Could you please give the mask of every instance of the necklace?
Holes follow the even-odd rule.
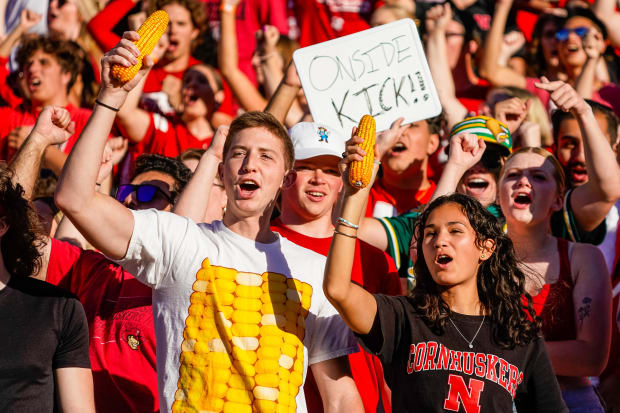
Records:
[[[456,325],[451,319],[448,315],[448,318],[456,330],[461,336],[468,344],[469,348],[473,348],[473,342],[477,336],[484,322],[486,315],[483,315],[483,318],[475,334],[471,340],[471,341],[466,338],[461,332]]]

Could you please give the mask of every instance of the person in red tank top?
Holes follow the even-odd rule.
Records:
[[[526,276],[525,290],[533,297],[535,310],[542,321],[542,328],[553,368],[558,378],[564,400],[571,411],[604,412],[603,408],[588,378],[602,373],[609,355],[611,332],[611,291],[608,271],[602,254],[597,247],[587,244],[572,243],[551,236],[550,229],[551,215],[562,207],[565,178],[561,165],[552,154],[541,148],[526,147],[514,152],[505,162],[499,183],[499,202],[506,220],[507,232],[512,241]],[[575,109],[560,104],[560,109]]]

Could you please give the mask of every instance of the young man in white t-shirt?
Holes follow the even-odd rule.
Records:
[[[228,195],[227,209],[223,221],[199,225],[186,218],[156,210],[130,211],[112,199],[93,191],[101,154],[117,110],[151,65],[153,59],[145,58],[145,66],[134,79],[123,85],[110,78],[110,65],[115,64],[129,66],[137,61],[136,34],[128,31],[121,42],[102,59],[102,87],[91,118],[68,160],[57,187],[56,202],[93,245],[108,256],[117,260],[138,279],[153,287],[153,308],[158,349],[157,356],[161,411],[220,411],[239,412],[306,411],[302,384],[308,365],[312,365],[327,411],[361,411],[361,401],[348,371],[330,361],[357,350],[356,341],[321,290],[325,257],[294,245],[270,230],[269,221],[279,190],[294,181],[292,145],[285,130],[271,115],[252,111],[234,120],[224,145],[223,160],[218,172]]]

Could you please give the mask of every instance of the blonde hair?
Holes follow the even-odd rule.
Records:
[[[512,159],[520,154],[527,153],[533,153],[541,156],[550,161],[554,169],[553,176],[556,182],[556,186],[558,194],[563,195],[566,187],[566,177],[562,166],[555,156],[551,152],[539,147],[522,147],[511,154],[505,161],[500,171],[499,178],[500,182],[503,178],[505,173],[506,167]]]
[[[548,114],[540,99],[530,91],[515,87],[508,86],[500,88],[508,93],[507,94],[513,97],[517,97],[525,101],[528,99],[532,102],[530,107],[526,116],[526,120],[533,122],[539,125],[541,134],[541,143],[545,146],[552,146],[554,141],[553,140],[552,129]]]

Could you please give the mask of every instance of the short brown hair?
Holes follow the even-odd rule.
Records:
[[[82,72],[83,66],[82,54],[80,52],[81,49],[75,42],[57,39],[53,39],[47,36],[39,35],[36,36],[28,35],[22,37],[22,42],[16,54],[16,60],[21,70],[23,70],[29,58],[39,50],[54,57],[60,66],[63,72],[72,74],[70,80],[67,86],[67,94],[75,82],[78,75]]]
[[[151,12],[161,9],[167,5],[176,4],[187,9],[190,14],[193,26],[199,30],[199,35],[192,44],[194,48],[206,30],[207,26],[207,19],[205,6],[203,2],[198,0],[157,0],[154,7]]]
[[[223,152],[223,157],[225,158],[230,148],[232,140],[238,133],[245,129],[252,128],[263,128],[267,130],[277,137],[281,141],[284,148],[284,154],[286,171],[291,169],[294,163],[294,150],[292,142],[288,133],[284,127],[274,116],[266,112],[253,111],[245,113],[234,119],[229,129],[228,135],[225,142]]]

